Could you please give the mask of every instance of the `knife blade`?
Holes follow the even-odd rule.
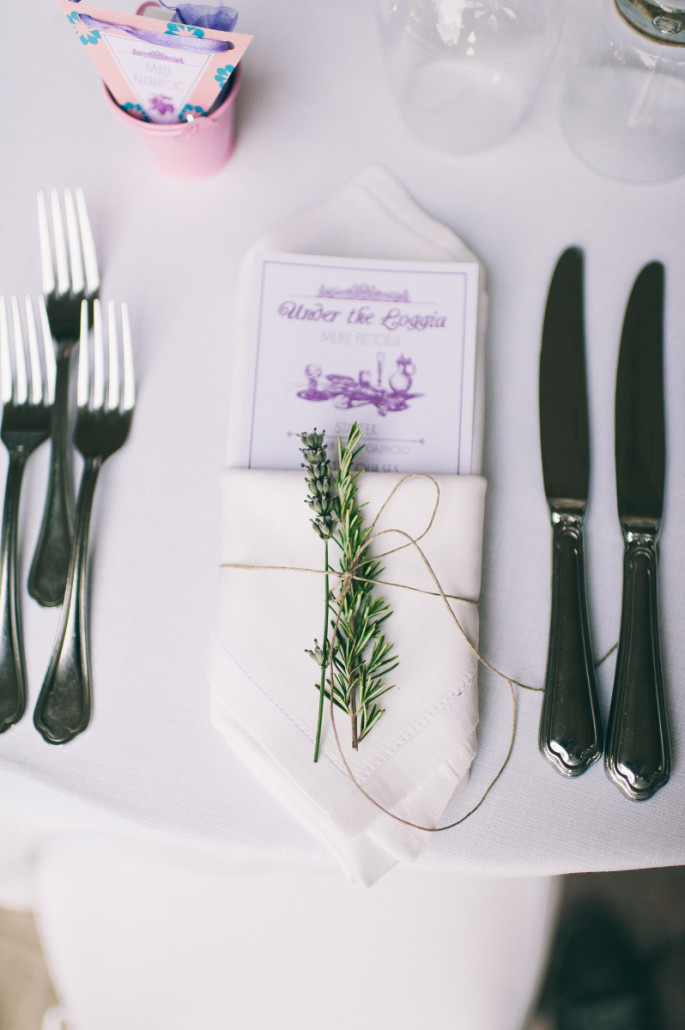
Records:
[[[668,781],[670,773],[670,751],[660,652],[657,594],[657,541],[661,526],[665,476],[665,438],[663,380],[663,338],[664,268],[660,262],[653,262],[643,267],[633,286],[624,318],[617,372],[615,408],[615,442],[617,505],[624,541],[622,612],[616,668],[607,733],[605,768],[612,781],[632,800],[646,800]]]
[[[583,253],[576,247],[565,250],[558,261],[549,288],[543,324],[539,374],[539,416],[543,481],[552,522],[552,586],[548,654],[538,740],[540,751],[558,772],[567,777],[580,775],[601,756],[602,741],[587,610],[584,565],[583,525],[589,489],[589,438],[585,359]]]

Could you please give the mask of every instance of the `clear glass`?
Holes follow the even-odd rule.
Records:
[[[408,123],[419,138],[437,149],[458,154],[483,150],[501,141],[520,124],[530,107],[559,38],[563,15],[562,0],[376,0],[382,47],[392,88]]]
[[[658,181],[673,178],[685,173],[685,46],[646,35],[629,25],[616,8],[613,0],[603,0],[601,13],[591,27],[579,60],[570,75],[562,100],[561,119],[568,139],[576,153],[591,167],[602,174],[628,181]],[[663,17],[672,19],[673,6],[663,7]],[[667,31],[669,22],[662,22]],[[655,15],[658,27],[660,15]]]

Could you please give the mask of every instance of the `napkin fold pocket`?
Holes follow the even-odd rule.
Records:
[[[390,678],[395,687],[381,699],[386,712],[355,751],[350,746],[349,718],[339,708],[333,712],[339,743],[332,727],[330,704],[326,703],[321,756],[313,763],[320,670],[307,652],[323,636],[323,545],[311,526],[303,472],[228,468],[222,474],[222,542],[216,625],[210,652],[211,711],[215,726],[263,783],[333,852],[352,882],[370,885],[398,862],[415,860],[430,839],[430,832],[418,827],[436,827],[466,779],[476,750],[478,601],[480,589],[485,480],[477,475],[404,476],[364,471],[359,480],[359,496],[368,523],[378,516],[372,552],[383,556],[383,584],[376,587],[394,610],[383,631],[395,647],[400,664]],[[336,546],[330,545],[331,565],[337,565]]]

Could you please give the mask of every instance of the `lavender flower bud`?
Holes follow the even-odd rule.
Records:
[[[317,518],[311,520],[315,530],[322,539],[327,540],[332,536],[337,522],[335,514],[335,484],[326,453],[325,432],[319,433],[315,430],[310,433],[302,433],[298,435],[303,445],[300,449],[304,459],[301,467],[306,470],[305,482],[310,490],[305,502],[316,513]]]

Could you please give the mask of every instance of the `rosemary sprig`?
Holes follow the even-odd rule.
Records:
[[[314,760],[318,760],[324,699],[330,700],[332,689],[333,702],[350,716],[352,728],[352,745],[354,749],[384,713],[377,700],[391,688],[384,678],[399,665],[392,646],[383,635],[381,627],[392,612],[388,602],[373,593],[374,583],[384,571],[381,564],[369,554],[370,528],[365,525],[362,507],[357,502],[359,470],[353,468],[363,447],[361,427],[354,422],[345,443],[338,439],[338,471],[334,478],[326,453],[325,434],[316,432],[300,434],[309,491],[307,502],[317,515],[311,521],[317,533],[324,541],[324,570],[325,590],[323,646],[317,644],[309,652],[321,667],[318,716]],[[332,536],[340,551],[337,589],[330,588],[329,540]],[[330,685],[326,685],[326,669],[330,669]]]
[[[372,530],[365,524],[362,508],[357,501],[359,472],[353,468],[363,448],[362,430],[355,422],[351,427],[345,446],[339,438],[339,464],[335,482],[338,529],[334,539],[340,550],[341,587],[331,598],[332,620],[335,630],[335,640],[332,652],[332,677],[334,699],[350,716],[352,727],[352,745],[354,749],[384,713],[377,700],[391,689],[384,678],[399,665],[392,646],[383,635],[381,626],[393,612],[384,598],[374,595],[374,582],[384,572],[380,562],[369,554],[369,538]]]

